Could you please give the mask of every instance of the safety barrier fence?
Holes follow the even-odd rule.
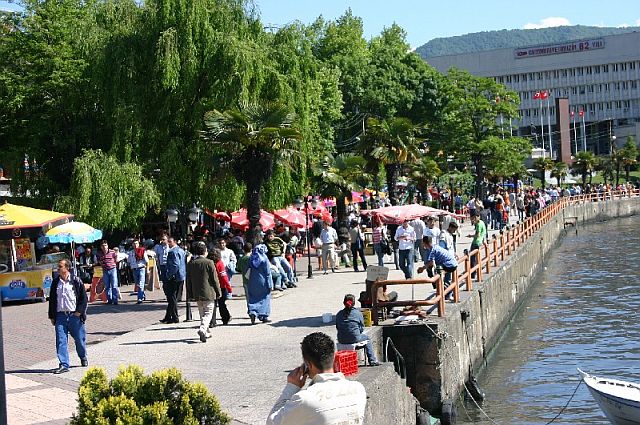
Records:
[[[398,300],[391,302],[377,300],[378,289],[383,286],[432,284],[425,279],[385,280],[375,282],[371,285],[372,317],[374,325],[378,325],[379,319],[378,313],[381,309],[399,306],[404,307],[413,307],[436,306],[439,318],[445,315],[445,300],[448,294],[453,293],[454,304],[460,302],[460,290],[472,291],[474,283],[480,282],[503,263],[520,247],[540,229],[550,221],[567,206],[595,202],[629,198],[640,196],[640,189],[603,192],[597,192],[560,198],[525,220],[506,227],[479,248],[465,254],[458,259],[459,268],[452,273],[451,284],[445,289],[441,275],[435,285],[435,294],[424,300]],[[577,217],[572,217],[574,221],[572,225],[576,226]]]

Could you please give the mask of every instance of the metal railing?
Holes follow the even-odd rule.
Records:
[[[473,290],[474,282],[480,282],[503,263],[520,247],[539,230],[550,221],[567,206],[603,201],[622,199],[640,196],[640,189],[619,191],[597,192],[560,198],[555,202],[547,206],[534,215],[518,223],[501,230],[499,235],[493,235],[491,242],[486,242],[479,248],[465,254],[458,260],[459,268],[452,273],[452,282],[445,290],[442,276],[436,281],[436,293],[425,300],[398,300],[391,302],[381,301],[377,299],[378,288],[383,286],[429,284],[433,282],[419,279],[376,281],[371,286],[372,314],[373,324],[378,325],[378,311],[383,308],[399,306],[406,307],[437,306],[438,317],[445,316],[445,297],[452,292],[454,303],[459,303],[461,287],[468,292]],[[471,267],[471,260],[475,256],[475,264]]]

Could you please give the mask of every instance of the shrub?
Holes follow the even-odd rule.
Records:
[[[83,378],[78,391],[79,397],[78,411],[71,421],[71,425],[114,425],[228,425],[232,419],[223,412],[216,397],[210,393],[204,385],[197,383],[191,383],[183,379],[181,372],[174,368],[158,371],[146,376],[140,367],[132,365],[127,367],[122,367],[115,378],[109,382],[105,369],[95,368],[89,369]]]

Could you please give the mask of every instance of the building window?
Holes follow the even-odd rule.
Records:
[[[592,67],[585,67],[586,73],[587,75],[591,75],[592,73]]]
[[[636,63],[634,62],[630,62],[629,65],[629,69],[631,70],[635,70],[636,68]]]
[[[609,65],[604,65],[603,64],[602,69],[604,73],[608,73],[609,71]]]
[[[593,93],[595,88],[595,85],[589,85],[588,87],[588,91],[589,93]]]
[[[536,76],[538,80],[542,80],[542,72],[538,72],[537,71]]]
[[[596,74],[600,74],[601,68],[599,65],[597,67],[596,65],[594,70]]]
[[[626,90],[628,87],[628,83],[627,81],[623,81],[621,84],[621,88],[624,90]]]
[[[571,87],[571,94],[573,95],[577,95],[577,87],[573,86],[575,87]]]
[[[589,109],[589,113],[590,112],[594,113],[595,111],[595,104],[592,103],[588,105]]]
[[[525,82],[527,81],[527,74],[525,73],[526,74],[522,74],[522,81]]]
[[[627,64],[625,63],[621,63],[620,66],[620,71],[626,71],[627,67]]]
[[[629,83],[631,83],[630,85],[632,89],[636,89],[637,87],[637,82],[638,81],[634,80]]]
[[[585,91],[585,86],[580,86],[579,90],[580,94],[585,94],[586,90]]]
[[[583,76],[584,74],[584,69],[583,67],[579,67],[578,69],[577,67],[577,75],[579,76]]]
[[[602,111],[603,109],[604,111],[604,104],[602,103],[598,103],[598,110]]]
[[[617,72],[618,70],[618,64],[616,63],[617,64],[612,64],[612,69],[613,67],[612,71],[614,72]]]
[[[564,68],[561,72],[562,77],[567,77],[567,70],[565,69]]]
[[[515,83],[519,83],[520,76],[519,75],[519,74],[517,74],[513,76],[513,80]]]

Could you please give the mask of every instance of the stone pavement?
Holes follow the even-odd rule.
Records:
[[[365,273],[356,273],[347,268],[325,276],[314,270],[314,279],[306,279],[306,258],[298,261],[299,287],[273,294],[271,323],[252,326],[246,314],[246,305],[243,299],[235,299],[227,303],[234,320],[227,326],[217,326],[213,331],[213,337],[206,343],[201,343],[196,332],[197,322],[183,322],[166,326],[156,321],[163,316],[164,303],[158,301],[140,305],[126,303],[119,308],[101,305],[92,306],[87,320],[90,365],[104,367],[110,376],[114,376],[121,365],[138,364],[148,372],[169,367],[180,368],[187,379],[203,382],[219,399],[224,409],[240,424],[262,424],[285,384],[288,371],[302,363],[298,345],[304,336],[316,330],[336,337],[334,323],[324,324],[321,318],[323,313],[339,311],[344,293],[359,294],[364,288]],[[75,409],[75,391],[85,371],[72,353],[72,371],[61,376],[49,374],[57,366],[53,329],[46,319],[45,304],[18,306],[15,317],[11,307],[3,309],[3,326],[5,334],[9,419],[10,424],[65,423]],[[472,232],[468,221],[461,226],[458,247],[460,253],[471,244],[466,235]],[[411,285],[394,288],[402,299],[411,299]],[[390,278],[402,278],[401,272],[396,270],[388,256],[385,265],[391,268]],[[416,287],[416,298],[425,298],[432,288]],[[11,328],[22,321],[34,324]],[[375,264],[374,256],[368,256],[368,264]],[[234,286],[241,284],[238,275],[234,280]],[[153,297],[161,298],[161,291],[156,291]],[[28,353],[30,343],[34,352]],[[194,308],[195,320],[199,316]],[[312,258],[315,270],[316,260]]]

